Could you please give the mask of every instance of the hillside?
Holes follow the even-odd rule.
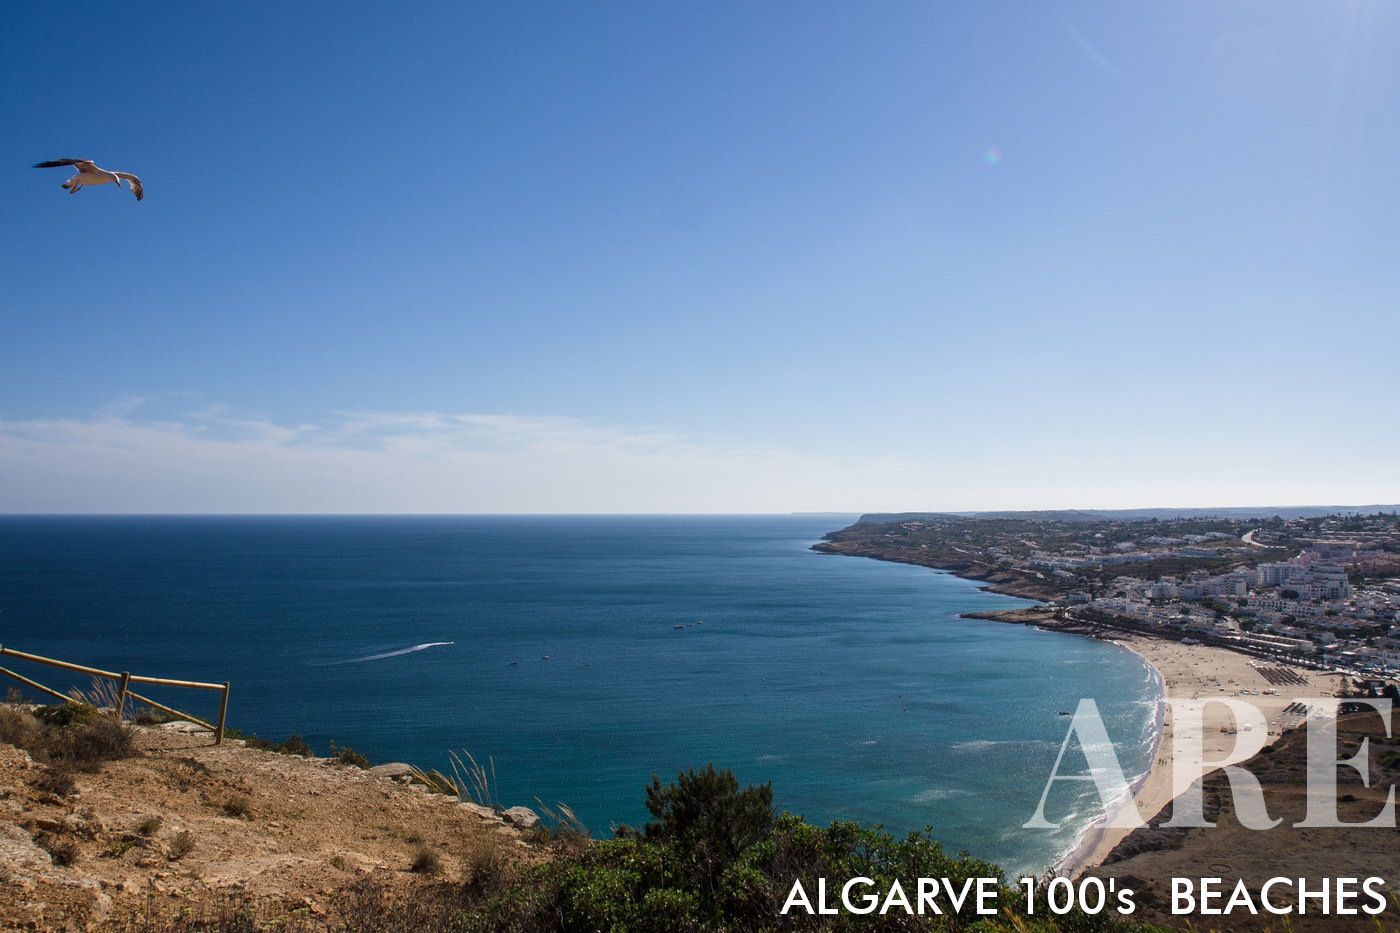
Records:
[[[440,881],[469,881],[535,855],[521,833],[488,810],[383,775],[325,759],[312,759],[249,748],[237,739],[215,747],[207,730],[185,731],[189,724],[134,728],[137,756],[104,762],[98,770],[57,772],[11,744],[0,746],[0,930],[123,929],[138,915],[165,916],[200,904],[217,905],[230,897],[262,903],[275,914],[289,910],[323,914],[348,897],[399,898]]]

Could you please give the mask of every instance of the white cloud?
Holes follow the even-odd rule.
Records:
[[[863,485],[847,466],[787,451],[651,430],[601,425],[563,417],[440,413],[345,413],[323,424],[287,425],[214,407],[176,417],[140,419],[135,400],[85,418],[0,422],[0,512],[224,512],[303,513],[698,512],[769,512],[859,506],[850,487]],[[896,462],[884,467],[904,472]]]
[[[150,404],[130,398],[87,417],[0,422],[0,513],[728,513],[1354,504],[1394,502],[1399,496],[1388,456],[1353,460],[1340,469],[1330,456],[1264,463],[1252,456],[1206,456],[1169,441],[1106,445],[1089,440],[1059,447],[1010,435],[929,430],[897,433],[880,446],[895,454],[877,455],[833,431],[820,455],[739,441],[551,416],[422,412],[351,412],[295,425],[214,406],[176,415],[144,415]]]

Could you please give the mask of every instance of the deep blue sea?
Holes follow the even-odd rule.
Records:
[[[1150,671],[1136,656],[1111,644],[1019,626],[958,618],[958,614],[1028,605],[943,573],[905,565],[817,554],[809,546],[855,516],[667,517],[0,517],[0,644],[22,651],[151,676],[232,683],[230,724],[275,740],[299,733],[322,755],[333,739],[372,758],[449,769],[449,750],[492,761],[504,804],[566,803],[599,836],[616,824],[645,822],[644,788],[651,777],[713,762],[753,784],[771,780],[777,803],[818,823],[845,818],[902,831],[930,825],[949,851],[967,850],[1011,870],[1042,870],[1066,851],[1097,809],[1074,782],[1059,782],[1046,810],[1059,831],[1021,829],[1038,804],[1075,705],[1081,697],[1095,697],[1129,777],[1147,768],[1157,693]],[[214,694],[150,689],[153,696],[197,714],[214,715]],[[59,671],[7,659],[4,665],[62,689],[75,682]]]

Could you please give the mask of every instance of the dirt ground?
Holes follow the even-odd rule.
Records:
[[[432,880],[464,881],[507,864],[539,857],[524,832],[486,809],[331,760],[302,758],[248,748],[237,740],[215,747],[210,732],[179,732],[185,724],[136,728],[140,757],[105,763],[97,773],[74,772],[75,792],[60,796],[44,779],[46,769],[20,749],[0,743],[0,930],[73,930],[121,928],[138,913],[175,911],[190,903],[233,892],[284,907],[319,913],[338,892],[365,880],[403,889]]]

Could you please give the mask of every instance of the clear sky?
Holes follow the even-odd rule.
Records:
[[[12,4],[0,34],[0,165],[5,173],[0,305],[0,512],[754,512],[1390,503],[1400,500],[1400,11],[1393,0],[706,2],[451,2]],[[70,156],[142,177],[145,200],[108,185],[65,194],[66,170],[28,166]]]

